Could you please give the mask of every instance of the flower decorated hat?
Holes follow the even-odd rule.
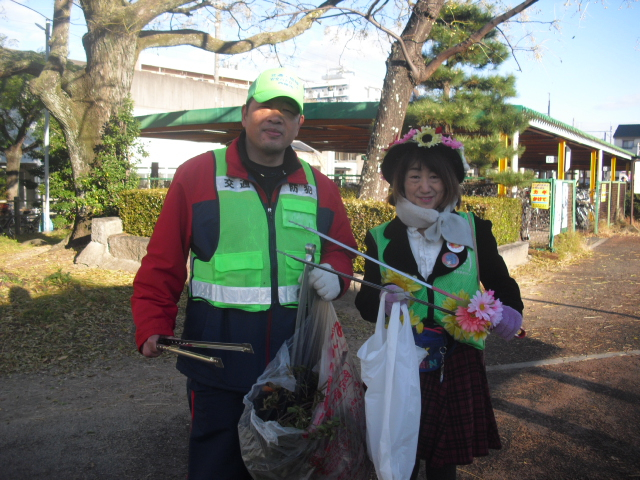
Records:
[[[407,154],[415,152],[425,155],[436,152],[440,153],[447,159],[452,162],[455,173],[459,183],[463,183],[466,173],[470,168],[464,156],[464,147],[462,142],[456,140],[452,137],[441,133],[440,128],[434,129],[427,127],[422,127],[419,129],[412,129],[401,138],[393,142],[389,147],[381,165],[381,170],[384,177],[388,182],[392,182],[395,169],[399,163],[399,160]]]

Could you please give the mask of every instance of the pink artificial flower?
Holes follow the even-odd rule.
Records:
[[[388,150],[392,147],[396,145],[402,144],[412,140],[415,135],[420,131],[412,128],[410,131],[401,138],[396,140],[389,144],[387,148],[384,150]]]
[[[484,332],[486,329],[487,321],[469,312],[468,308],[462,307],[458,307],[456,310],[456,319],[463,330],[467,332]]]
[[[495,300],[493,297],[493,291],[490,290],[483,293],[478,291],[471,300],[468,307],[469,313],[474,313],[476,317],[483,319],[485,321],[490,321],[491,316],[495,313],[494,304]],[[500,305],[501,310],[502,312],[501,303]]]
[[[413,129],[412,129],[410,131],[401,138],[391,143],[391,146],[399,144],[407,143],[406,142],[411,140],[419,130]]]
[[[455,140],[451,137],[442,135],[442,138],[441,143],[453,149],[459,149],[463,147],[463,146],[462,142]]]
[[[493,307],[494,312],[492,316],[491,314],[490,320],[492,328],[496,326],[500,323],[502,319],[503,305],[499,299],[495,299]],[[493,297],[493,291],[489,290],[489,291]]]

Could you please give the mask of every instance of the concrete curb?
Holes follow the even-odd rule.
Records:
[[[527,368],[570,363],[581,361],[600,359],[624,356],[640,355],[640,350],[633,350],[625,352],[615,352],[569,357],[563,357],[552,359],[501,365],[494,365],[486,367],[487,372],[496,371],[502,371]]]
[[[591,239],[588,239],[587,244],[588,247],[591,251],[601,245],[609,239],[607,238],[594,238],[593,241],[588,241]]]

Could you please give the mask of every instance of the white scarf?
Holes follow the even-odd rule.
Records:
[[[402,196],[399,196],[396,203],[396,213],[400,220],[406,225],[410,227],[425,228],[424,236],[427,240],[435,242],[442,238],[448,242],[473,248],[473,241],[469,223],[459,215],[453,213],[456,202],[445,207],[442,212],[432,209],[428,209],[420,207],[412,203]]]

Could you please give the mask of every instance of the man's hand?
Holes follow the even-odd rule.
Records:
[[[161,350],[157,349],[157,342],[161,335],[153,335],[148,338],[145,342],[142,347],[142,354],[147,357],[157,357],[162,354]]]
[[[314,287],[322,300],[329,301],[333,300],[338,297],[341,291],[339,277],[335,274],[319,269],[313,269],[309,275],[309,284]],[[322,266],[333,268],[329,263],[322,264]]]

